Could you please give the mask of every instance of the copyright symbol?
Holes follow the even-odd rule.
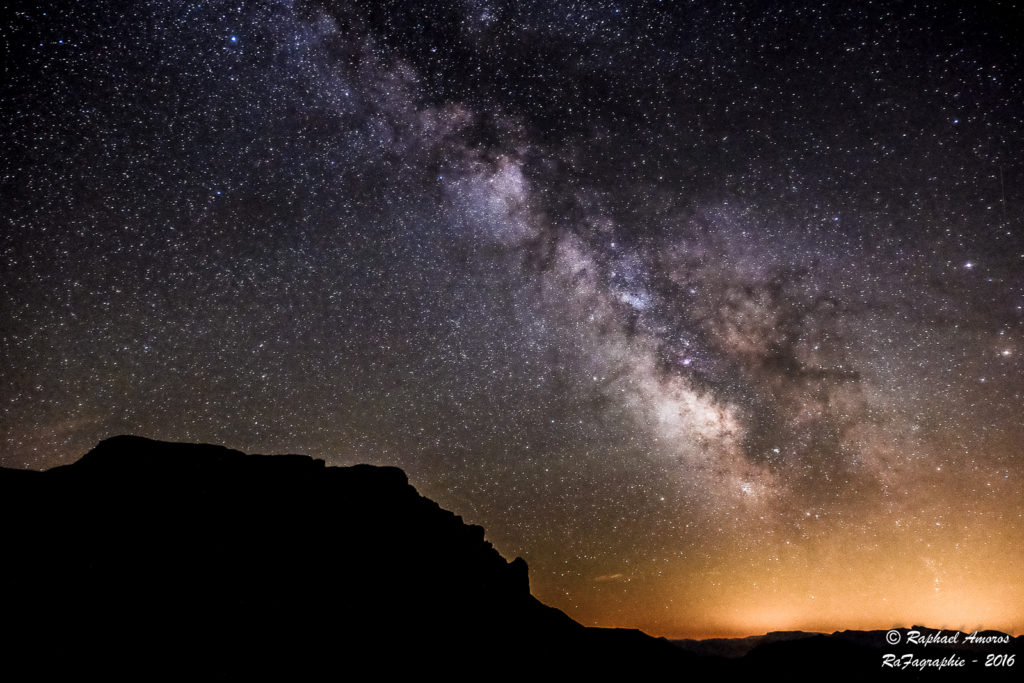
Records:
[[[886,635],[886,639],[889,644],[894,645],[899,643],[901,639],[901,634],[896,630],[889,630]]]

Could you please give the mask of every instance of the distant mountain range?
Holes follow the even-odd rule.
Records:
[[[697,654],[735,659],[744,657],[753,652],[769,650],[777,643],[785,643],[823,637],[833,641],[848,643],[855,646],[887,652],[908,649],[914,652],[931,652],[943,649],[965,656],[968,652],[975,658],[979,652],[1012,652],[1014,643],[1020,644],[1021,640],[999,631],[990,630],[970,633],[944,630],[936,630],[920,626],[908,628],[870,631],[838,631],[830,634],[799,631],[775,631],[762,635],[739,638],[691,639],[670,640],[684,650]],[[898,642],[890,643],[887,639],[893,630],[899,634]],[[934,640],[926,643],[930,637]]]
[[[668,641],[633,630],[587,628],[535,599],[529,592],[528,569],[522,558],[508,563],[484,538],[484,531],[418,494],[400,469],[362,465],[340,468],[300,455],[252,456],[218,446],[169,443],[122,435],[102,442],[76,463],[42,472],[0,469],[0,507],[3,529],[0,575],[0,675],[29,672],[36,681],[98,674],[106,679],[344,680],[428,673],[461,679],[560,677],[704,679],[710,675],[784,675],[783,681],[878,677],[884,652],[922,652],[886,646],[884,632],[788,633],[733,640]],[[1015,681],[1024,661],[997,669],[974,666],[970,681],[999,674]],[[985,651],[1020,654],[1021,637]],[[914,680],[914,669],[884,671],[888,678]],[[930,658],[950,649],[922,648]]]
[[[752,637],[670,641],[685,651],[703,658],[702,663],[718,660],[723,669],[750,675],[774,671],[788,680],[873,680],[877,677],[889,677],[900,680],[1021,680],[1021,663],[1016,661],[1024,650],[1024,639],[992,630],[971,633],[937,630],[919,626],[908,628],[868,631],[838,631],[830,634],[795,631],[780,631]]]

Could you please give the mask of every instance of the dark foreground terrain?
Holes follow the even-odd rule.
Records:
[[[4,527],[0,574],[0,677],[6,680],[76,678],[89,674],[121,679],[341,680],[432,673],[463,679],[561,677],[705,679],[711,676],[744,677],[781,673],[782,680],[915,679],[912,671],[881,671],[881,653],[888,652],[883,633],[786,636],[732,646],[668,641],[627,630],[586,628],[531,597],[525,561],[506,562],[485,539],[483,531],[417,494],[400,469],[365,466],[335,468],[305,456],[257,456],[208,445],[172,444],[123,435],[104,441],[75,464],[42,472],[0,469],[0,508]],[[991,679],[993,670],[956,671],[963,680]],[[991,651],[1020,652],[1020,639]],[[926,671],[921,680],[947,677]],[[929,657],[948,653],[930,646]],[[1023,662],[1003,673],[1020,673]]]

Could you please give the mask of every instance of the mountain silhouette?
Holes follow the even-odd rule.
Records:
[[[162,442],[121,435],[102,442],[75,463],[43,472],[0,469],[0,509],[4,522],[0,584],[0,673],[29,672],[30,679],[49,680],[98,675],[105,679],[336,680],[428,675],[477,680],[544,677],[703,680],[713,676],[747,680],[770,676],[788,680],[866,680],[879,676],[886,632],[844,632],[831,635],[783,632],[743,639],[672,642],[634,630],[587,628],[531,596],[527,565],[520,557],[508,563],[485,539],[484,531],[418,494],[399,468],[371,466],[327,467],[323,461],[300,455],[252,456],[219,446]],[[936,672],[889,671],[898,680],[932,680]],[[945,672],[939,678],[979,679],[974,670]],[[990,651],[1020,653],[1020,637]],[[1014,679],[1015,667],[979,672]],[[954,650],[931,646],[924,654],[942,656]]]
[[[588,629],[530,595],[527,565],[521,558],[508,563],[484,538],[484,531],[419,495],[399,468],[371,466],[331,467],[309,457],[248,455],[218,446],[168,443],[121,435],[104,441],[75,463],[42,472],[0,469],[0,511],[6,524],[2,567],[4,660],[30,664],[43,677],[90,671],[121,677],[279,678],[283,680],[333,678],[358,669],[382,676],[416,671],[482,677],[543,667],[559,672],[674,670],[695,658],[666,642],[635,631]]]

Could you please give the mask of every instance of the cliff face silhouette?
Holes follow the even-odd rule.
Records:
[[[110,676],[172,676],[246,678],[334,678],[360,669],[381,675],[416,671],[480,676],[537,672],[679,671],[697,658],[666,642],[635,631],[587,629],[530,595],[525,561],[507,562],[484,538],[484,531],[418,494],[400,469],[362,465],[339,469],[302,455],[259,456],[210,445],[175,444],[123,435],[104,441],[74,464],[40,472],[0,469],[0,508],[4,522],[2,585],[2,661],[31,665],[40,676],[98,672]]]
[[[100,676],[105,680],[206,679],[298,681],[431,674],[462,680],[551,677],[641,680],[761,679],[769,676],[791,681],[874,680],[886,653],[977,659],[964,669],[886,672],[901,680],[1019,680],[1019,665],[984,669],[984,652],[1024,655],[1023,638],[998,647],[967,648],[887,646],[885,632],[775,633],[745,639],[671,642],[631,630],[586,628],[530,595],[525,561],[508,562],[484,539],[484,531],[418,494],[400,469],[362,465],[340,468],[300,455],[259,456],[210,445],[176,444],[123,435],[104,441],[74,464],[41,472],[0,469],[0,679],[58,680]]]

